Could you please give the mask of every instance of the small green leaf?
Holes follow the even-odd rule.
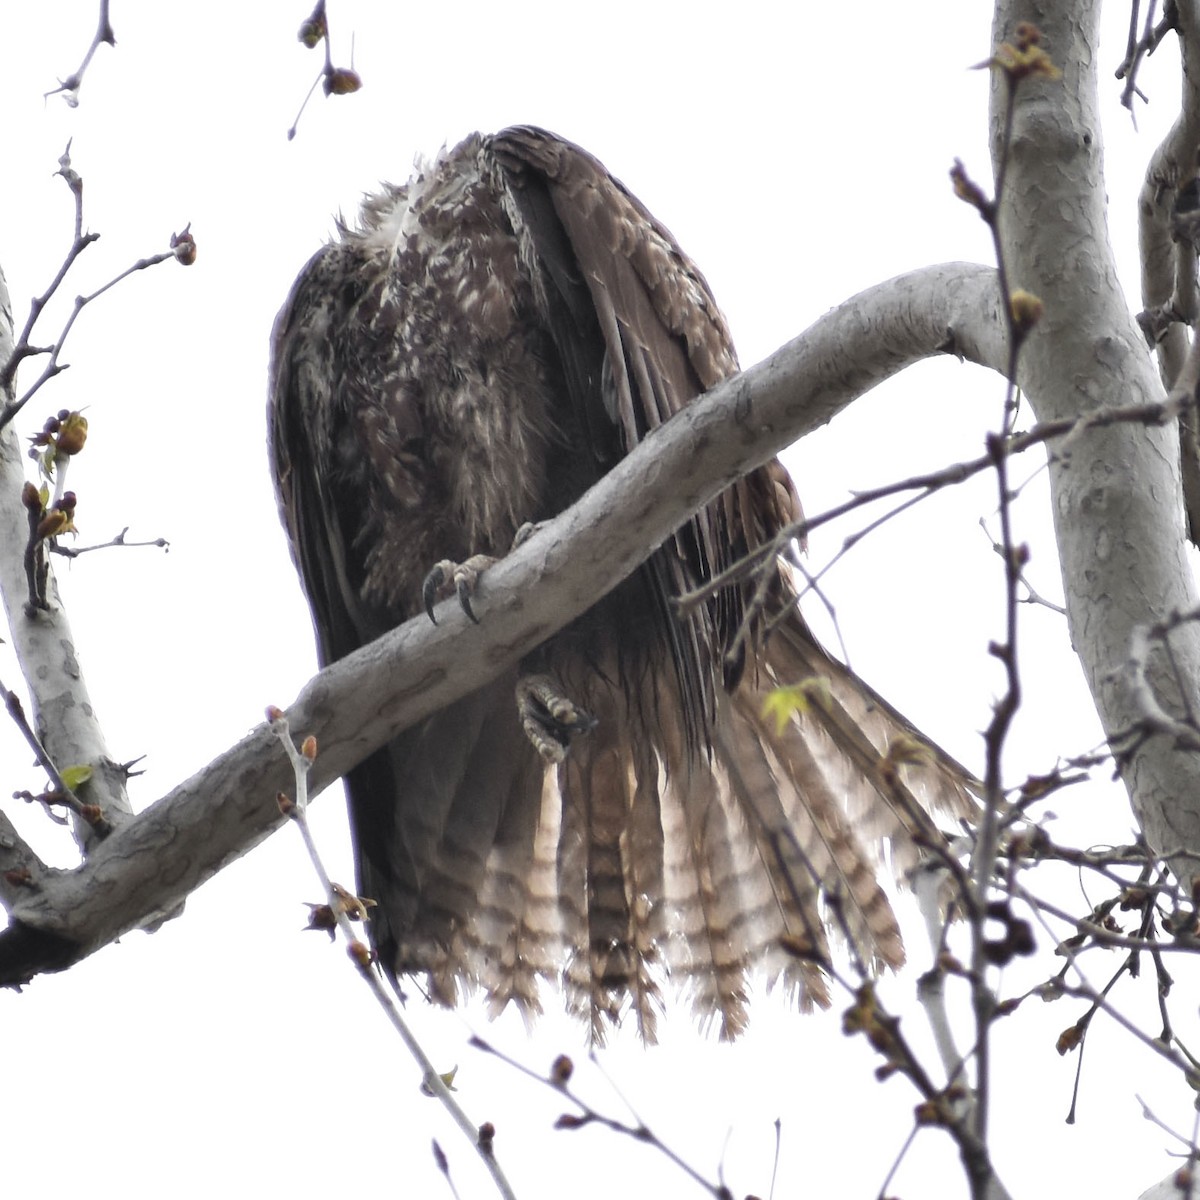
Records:
[[[72,793],[93,776],[93,767],[86,765],[75,765],[62,770],[61,775],[63,782]]]
[[[453,1085],[458,1069],[457,1065],[449,1071],[444,1073],[439,1073],[438,1076],[446,1089],[453,1092],[458,1090]],[[422,1083],[421,1088],[423,1094],[432,1096],[436,1094],[432,1085],[427,1077],[426,1081]]]
[[[765,698],[762,707],[763,718],[774,717],[777,734],[781,735],[794,715],[806,713],[814,704],[827,711],[831,701],[829,680],[824,677],[812,676],[792,685],[775,688]]]

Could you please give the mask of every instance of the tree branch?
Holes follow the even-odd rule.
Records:
[[[1148,164],[1138,203],[1142,299],[1155,338],[1162,381],[1169,389],[1177,384],[1188,350],[1188,325],[1196,322],[1196,247],[1189,241],[1175,239],[1173,215],[1180,187],[1192,178],[1200,148],[1200,16],[1192,4],[1173,7],[1172,16],[1178,29],[1183,68],[1181,72],[1182,95],[1179,116]],[[1200,451],[1195,414],[1185,414],[1180,421],[1183,484],[1191,537],[1200,545]]]
[[[322,748],[311,779],[314,793],[327,786],[401,730],[496,676],[626,577],[692,513],[734,480],[831,417],[862,393],[917,360],[946,351],[1001,370],[1007,356],[994,269],[952,263],[917,271],[874,287],[839,306],[770,358],[722,385],[656,431],[579,501],[484,575],[475,607],[482,624],[474,626],[453,602],[443,606],[436,627],[421,616],[318,674],[303,690],[286,715],[299,735],[315,734]],[[10,929],[0,936],[0,982],[19,982],[44,969],[60,969],[142,923],[148,913],[168,910],[202,882],[269,834],[282,821],[274,797],[291,781],[291,769],[265,725],[99,844],[82,867],[66,872],[38,870],[35,889],[23,889]],[[9,456],[0,483],[0,520],[20,487]],[[26,619],[18,606],[11,619],[23,638],[43,623]],[[44,953],[30,931],[52,936]]]
[[[94,774],[81,788],[85,802],[98,806],[109,823],[117,825],[132,812],[125,790],[125,770],[110,757],[81,672],[70,627],[51,573],[48,583],[49,610],[40,610],[32,616],[26,612],[28,589],[21,552],[28,539],[28,514],[22,502],[26,460],[21,451],[14,425],[10,423],[0,430],[0,578],[0,594],[6,610],[13,647],[30,693],[33,727],[49,758],[61,769],[74,765],[89,765]],[[14,350],[11,304],[4,277],[0,270],[0,375]],[[94,840],[95,830],[81,821],[75,831],[86,846]],[[0,392],[0,410],[10,401],[15,380],[8,380],[8,392]]]
[[[1041,421],[1077,418],[1106,407],[1160,401],[1164,390],[1120,289],[1106,229],[1106,202],[1097,85],[1099,3],[1088,0],[1078,4],[1045,6],[1042,28],[1046,47],[1064,75],[1061,85],[1031,80],[1018,94],[1002,231],[1015,285],[1034,291],[1044,303],[1044,315],[1023,349],[1018,379]],[[1113,425],[1088,429],[1072,441],[1070,455],[1051,458],[1050,481],[1070,631],[1105,729],[1111,737],[1135,726],[1141,712],[1123,669],[1137,627],[1161,623],[1170,613],[1192,611],[1197,602],[1184,536],[1176,427]],[[1146,738],[1122,764],[1122,774],[1147,839],[1156,853],[1175,846],[1200,845],[1200,811],[1188,811],[1188,799],[1200,793],[1200,755],[1180,751],[1167,736]],[[1184,678],[1200,679],[1200,631],[1189,625],[1172,638],[1171,650]],[[1180,712],[1180,697],[1162,653],[1148,665],[1147,679],[1166,710]],[[1016,0],[997,6],[997,37],[1025,12]],[[993,84],[993,137],[998,137],[1000,84]]]

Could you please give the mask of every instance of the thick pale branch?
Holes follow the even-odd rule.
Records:
[[[437,627],[420,617],[322,672],[308,684],[286,714],[297,735],[315,734],[320,747],[311,782],[316,793],[401,730],[495,676],[625,578],[693,512],[735,479],[822,423],[880,381],[919,359],[947,351],[1000,370],[1007,358],[994,271],[974,265],[953,264],[924,269],[877,286],[845,302],[772,357],[714,390],[657,431],[576,504],[484,575],[475,604],[482,624],[475,626],[451,603],[443,606]],[[143,922],[148,913],[168,909],[215,872],[270,833],[281,821],[274,796],[289,785],[292,769],[265,725],[99,844],[83,866],[71,872],[43,872],[13,911],[14,924],[0,938],[0,981],[12,982],[81,957]]]
[[[1189,241],[1177,242],[1172,235],[1172,219],[1177,189],[1192,177],[1200,148],[1200,14],[1193,4],[1180,4],[1176,11],[1183,68],[1180,114],[1149,162],[1139,198],[1139,232],[1143,304],[1148,312],[1171,314],[1173,322],[1163,327],[1157,349],[1162,380],[1168,388],[1176,385],[1188,348],[1188,325],[1196,322],[1195,248]],[[1193,540],[1200,538],[1200,448],[1194,414],[1181,419],[1181,466],[1190,531]]]
[[[1020,381],[1041,421],[1077,418],[1104,407],[1160,402],[1164,389],[1120,289],[1108,239],[1097,82],[1099,2],[1043,5],[1042,42],[1063,74],[1062,81],[1029,80],[1019,89],[1002,229],[1014,284],[1037,293],[1046,312],[1021,354]],[[1137,726],[1142,713],[1123,667],[1138,628],[1159,624],[1173,612],[1189,611],[1197,605],[1183,530],[1177,429],[1172,426],[1112,426],[1091,429],[1072,441],[1070,456],[1055,456],[1049,473],[1070,630],[1105,729],[1111,738]],[[1147,839],[1155,850],[1200,844],[1200,758],[1160,735],[1143,741],[1122,772]],[[1172,638],[1172,651],[1184,679],[1200,679],[1200,635],[1189,625]],[[1161,655],[1146,673],[1165,709],[1179,712],[1179,695]],[[996,37],[1006,35],[1026,12],[1018,2],[1000,4]],[[994,107],[993,131],[1001,118]]]
[[[28,514],[21,500],[26,465],[13,423],[0,430],[0,592],[8,618],[11,640],[30,694],[32,722],[43,747],[60,771],[70,766],[86,764],[93,768],[93,777],[81,788],[84,801],[100,806],[110,824],[116,825],[131,812],[125,790],[125,772],[109,755],[86,688],[70,628],[51,575],[49,593],[52,609],[30,616],[25,613],[28,590],[22,555],[28,539]],[[13,351],[13,326],[11,306],[4,278],[0,271],[0,371]],[[92,841],[91,829],[80,825],[79,834],[84,843]],[[0,394],[0,408],[11,397]]]
[[[1200,145],[1200,20],[1192,4],[1178,6],[1179,41],[1185,69],[1181,73],[1182,92],[1180,114],[1149,162],[1139,198],[1139,232],[1143,303],[1149,310],[1169,304],[1176,288],[1176,269],[1180,251],[1171,234],[1171,218],[1176,190],[1191,177]],[[1182,365],[1187,343],[1186,327],[1175,324],[1158,347],[1165,385],[1172,386]]]

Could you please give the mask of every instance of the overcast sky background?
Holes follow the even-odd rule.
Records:
[[[29,298],[52,278],[70,241],[72,202],[54,170],[68,138],[86,189],[86,225],[102,234],[63,289],[63,300],[95,288],[191,221],[200,256],[189,271],[170,262],[130,280],[82,315],[64,357],[73,364],[22,416],[24,434],[58,408],[86,407],[92,437],[71,470],[83,545],[115,535],[169,538],[172,548],[93,554],[58,573],[89,685],[116,759],[147,756],[133,799],[144,807],[255,726],[268,703],[287,705],[315,668],[311,628],[276,517],[263,439],[270,324],[300,266],[378,180],[407,178],[415,154],[517,121],[544,124],[594,151],[670,228],[707,275],[748,365],[860,289],[930,261],[992,258],[983,223],[951,194],[946,172],[955,156],[987,184],[987,73],[967,69],[990,54],[989,6],[950,0],[913,7],[866,0],[844,10],[810,4],[457,4],[330,3],[335,59],[363,75],[361,94],[311,103],[291,144],[284,135],[320,63],[295,40],[305,3],[114,4],[117,47],[99,49],[75,109],[42,94],[77,66],[95,28],[95,3],[7,6],[0,27],[0,259],[21,325]],[[372,1195],[448,1196],[428,1149],[439,1138],[463,1196],[490,1195],[485,1179],[339,952],[299,928],[318,889],[296,834],[287,829],[196,893],[183,916],[152,937],[135,933],[69,972],[0,996],[0,1161],[6,1194],[247,1195],[264,1188],[302,1198],[350,1188]],[[772,998],[759,1000],[745,1041],[730,1049],[698,1035],[684,1012],[663,1023],[664,1047],[646,1052],[628,1035],[600,1056],[604,1072],[666,1142],[712,1179],[720,1169],[736,1196],[769,1191],[775,1117],[784,1122],[778,1195],[874,1196],[909,1132],[915,1095],[901,1079],[877,1085],[868,1047],[841,1038],[839,1013],[799,1020]],[[978,523],[995,512],[988,479],[931,501],[868,538],[826,581],[854,667],[950,751],[976,769],[998,673],[985,647],[1001,630],[1000,565]],[[1187,1131],[1192,1098],[1179,1080],[1102,1019],[1088,1041],[1079,1123],[1065,1127],[1076,1060],[1055,1055],[1053,1040],[1082,1007],[1028,1005],[996,1031],[995,1160],[1013,1194],[1134,1195],[1168,1170],[1165,1134],[1141,1118],[1135,1090],[1167,1121]],[[436,1063],[460,1067],[460,1097],[474,1119],[497,1124],[497,1147],[520,1197],[703,1194],[654,1152],[604,1131],[551,1132],[560,1100],[464,1045],[475,1028],[538,1070],[563,1051],[584,1058],[583,1032],[556,1012],[529,1037],[518,1020],[409,1009]],[[1002,383],[954,362],[932,362],[879,389],[788,457],[810,515],[860,489],[977,454],[1000,413]],[[1027,696],[1009,752],[1010,781],[1095,745],[1100,735],[1059,616],[1023,609]],[[1127,9],[1114,4],[1103,58],[1111,227],[1124,277],[1136,304],[1136,196],[1144,165],[1173,112],[1178,65],[1168,42],[1140,78],[1152,101],[1134,130],[1110,75],[1122,56]],[[1056,800],[1059,837],[1087,842],[1125,840],[1132,824],[1116,790],[1099,785]],[[1018,515],[1039,592],[1060,596],[1044,480],[1031,458]],[[890,1189],[896,1194],[966,1194],[947,1137],[922,1133]],[[318,802],[312,818],[335,878],[353,878],[339,787]],[[0,726],[0,794],[42,786],[17,736]],[[13,815],[46,858],[69,865],[72,842],[22,805]],[[605,1110],[624,1113],[617,1092],[593,1069],[581,1083]],[[826,563],[855,523],[814,535],[811,563]],[[1152,982],[1118,996],[1154,1030]],[[884,984],[886,1002],[910,1011],[916,970]],[[1007,995],[1056,969],[1048,957],[1009,973]],[[929,956],[906,908],[915,967]],[[67,308],[60,302],[37,339],[51,341]],[[1194,1023],[1194,1003],[1178,1000],[1175,1017]],[[18,673],[4,652],[0,678],[12,686]]]

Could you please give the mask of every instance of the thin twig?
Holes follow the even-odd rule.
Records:
[[[171,259],[190,265],[195,256],[195,244],[187,227],[181,234],[172,235],[170,249],[138,260],[92,293],[76,296],[72,310],[54,344],[48,347],[34,346],[30,340],[37,322],[82,252],[100,237],[99,233],[83,233],[83,179],[71,166],[69,142],[55,173],[64,179],[73,196],[75,208],[73,241],[57,273],[44,292],[33,299],[25,324],[9,359],[0,372],[0,394],[10,394],[18,366],[25,358],[43,355],[49,356],[41,374],[21,396],[0,409],[0,430],[9,423],[48,380],[67,369],[70,364],[59,364],[59,358],[68,335],[83,309],[132,274]]]
[[[374,964],[374,956],[359,938],[350,921],[348,909],[326,871],[307,819],[308,795],[308,774],[317,753],[315,739],[308,737],[299,750],[292,741],[287,720],[281,710],[273,707],[267,710],[269,725],[282,744],[292,765],[295,779],[295,801],[280,806],[297,825],[338,927],[347,940],[349,955],[421,1071],[423,1089],[437,1097],[485,1164],[500,1195],[506,1200],[515,1200],[514,1193],[494,1153],[492,1136],[483,1136],[483,1128],[471,1122],[430,1060],[386,989]]]
[[[126,538],[129,527],[125,526],[117,535],[107,541],[83,547],[66,547],[55,542],[50,548],[51,552],[72,560],[90,552],[117,547],[137,548],[144,547],[162,548],[169,551],[170,543],[167,539],[161,537],[140,541],[133,541]]]
[[[731,1200],[729,1189],[719,1182],[715,1183],[705,1177],[662,1140],[640,1117],[606,1074],[605,1079],[632,1115],[633,1121],[627,1122],[596,1110],[569,1087],[569,1081],[574,1069],[572,1061],[563,1054],[556,1059],[548,1076],[534,1070],[498,1049],[476,1034],[471,1036],[470,1043],[474,1048],[495,1057],[520,1073],[558,1092],[579,1109],[579,1114],[563,1113],[556,1121],[555,1128],[562,1130],[577,1130],[589,1125],[598,1125],[637,1141],[653,1146],[681,1171],[718,1200]],[[593,1053],[592,1060],[597,1069],[601,1069]]]
[[[681,615],[688,615],[717,592],[746,578],[764,561],[771,561],[785,553],[793,541],[805,539],[809,533],[862,507],[907,491],[921,491],[918,501],[946,487],[960,484],[994,466],[994,453],[988,452],[974,459],[957,462],[936,470],[854,493],[851,498],[820,513],[788,525],[773,538],[695,589],[676,598],[675,603]],[[1159,426],[1176,419],[1184,407],[1194,407],[1194,401],[1168,397],[1168,401],[1104,408],[1080,417],[1039,423],[1023,433],[1015,433],[1006,441],[1006,453],[1010,458],[1036,446],[1061,439],[1068,442],[1090,430],[1126,423]],[[908,503],[891,514],[896,516]]]
[[[98,837],[106,837],[111,831],[111,825],[96,805],[83,803],[67,784],[27,719],[20,698],[0,680],[0,695],[11,718],[34,753],[38,762],[51,781],[52,789],[49,795],[53,803],[63,805],[93,829]]]
[[[361,89],[362,80],[353,67],[353,52],[354,44],[352,36],[351,64],[350,68],[337,68],[333,66],[329,25],[326,9],[326,0],[317,0],[315,7],[302,24],[298,33],[298,40],[307,48],[312,49],[321,44],[324,50],[324,64],[305,97],[293,123],[286,133],[289,141],[295,138],[300,120],[318,85],[322,84],[325,96],[350,94]]]
[[[57,94],[63,94],[68,105],[75,108],[78,104],[78,95],[85,74],[96,52],[101,45],[116,46],[115,35],[109,17],[109,0],[100,0],[98,24],[93,39],[79,67],[65,79],[59,80],[58,86],[44,94],[44,99]]]

